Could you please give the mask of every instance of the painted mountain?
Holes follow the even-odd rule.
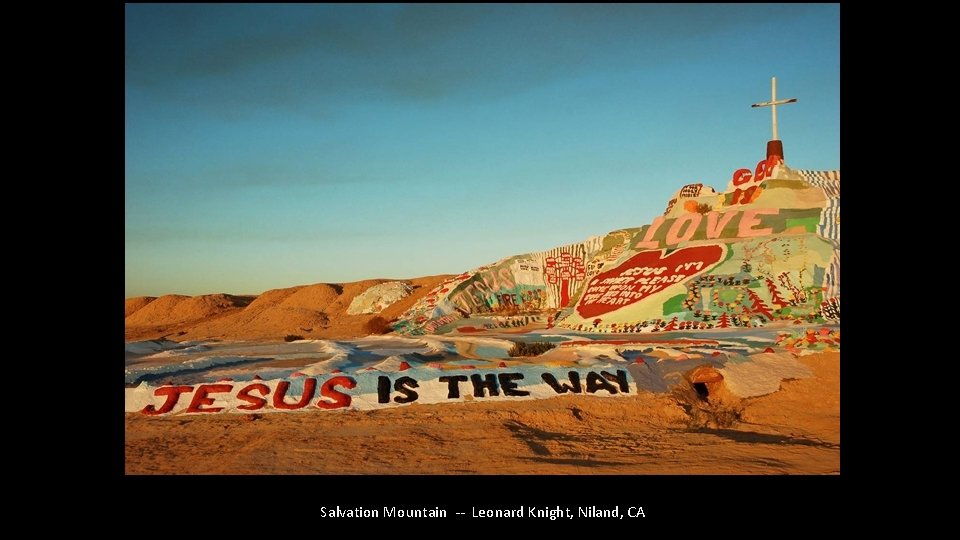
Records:
[[[647,226],[617,230],[603,236],[541,252],[512,256],[444,281],[407,310],[393,326],[401,333],[414,334],[481,331],[542,324],[580,331],[622,333],[760,326],[777,321],[814,323],[840,320],[840,172],[791,169],[777,156],[770,156],[754,169],[737,169],[723,192],[701,184],[684,185],[667,204],[664,213]]]

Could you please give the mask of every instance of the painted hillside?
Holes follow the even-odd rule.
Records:
[[[445,280],[404,312],[393,327],[401,333],[414,334],[481,331],[539,324],[589,332],[654,332],[676,330],[759,326],[774,323],[839,321],[840,311],[840,172],[791,169],[776,154],[758,163],[755,169],[737,169],[722,192],[702,184],[683,185],[668,202],[664,213],[647,226],[619,230],[551,250],[513,256]]]

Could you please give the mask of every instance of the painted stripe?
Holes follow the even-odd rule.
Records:
[[[818,225],[818,233],[822,236],[840,242],[840,171],[829,171],[797,170],[803,179],[811,184],[820,188],[826,197],[826,205],[822,211]]]
[[[826,298],[832,298],[840,295],[840,253],[836,251],[831,260],[824,277],[824,283],[827,289]]]

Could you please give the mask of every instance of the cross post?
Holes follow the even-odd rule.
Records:
[[[776,77],[772,77],[771,88],[771,100],[767,102],[756,103],[750,106],[754,108],[763,107],[770,107],[772,111],[772,130],[773,138],[768,144],[768,157],[771,152],[776,152],[782,159],[782,144],[779,140],[778,135],[778,127],[776,106],[785,104],[794,103],[798,101],[796,98],[790,98],[779,100],[776,97]]]

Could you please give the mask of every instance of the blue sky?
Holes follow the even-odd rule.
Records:
[[[770,109],[750,109],[749,104],[769,99],[771,75],[778,78],[778,97],[797,97],[799,103],[777,108],[787,164],[806,169],[839,169],[840,41],[839,5],[135,5],[125,6],[125,295],[252,293],[300,284],[457,273],[515,254],[546,249],[620,228],[642,226],[661,213],[670,197],[683,183],[702,182],[723,190],[734,169],[756,166],[770,137]]]

